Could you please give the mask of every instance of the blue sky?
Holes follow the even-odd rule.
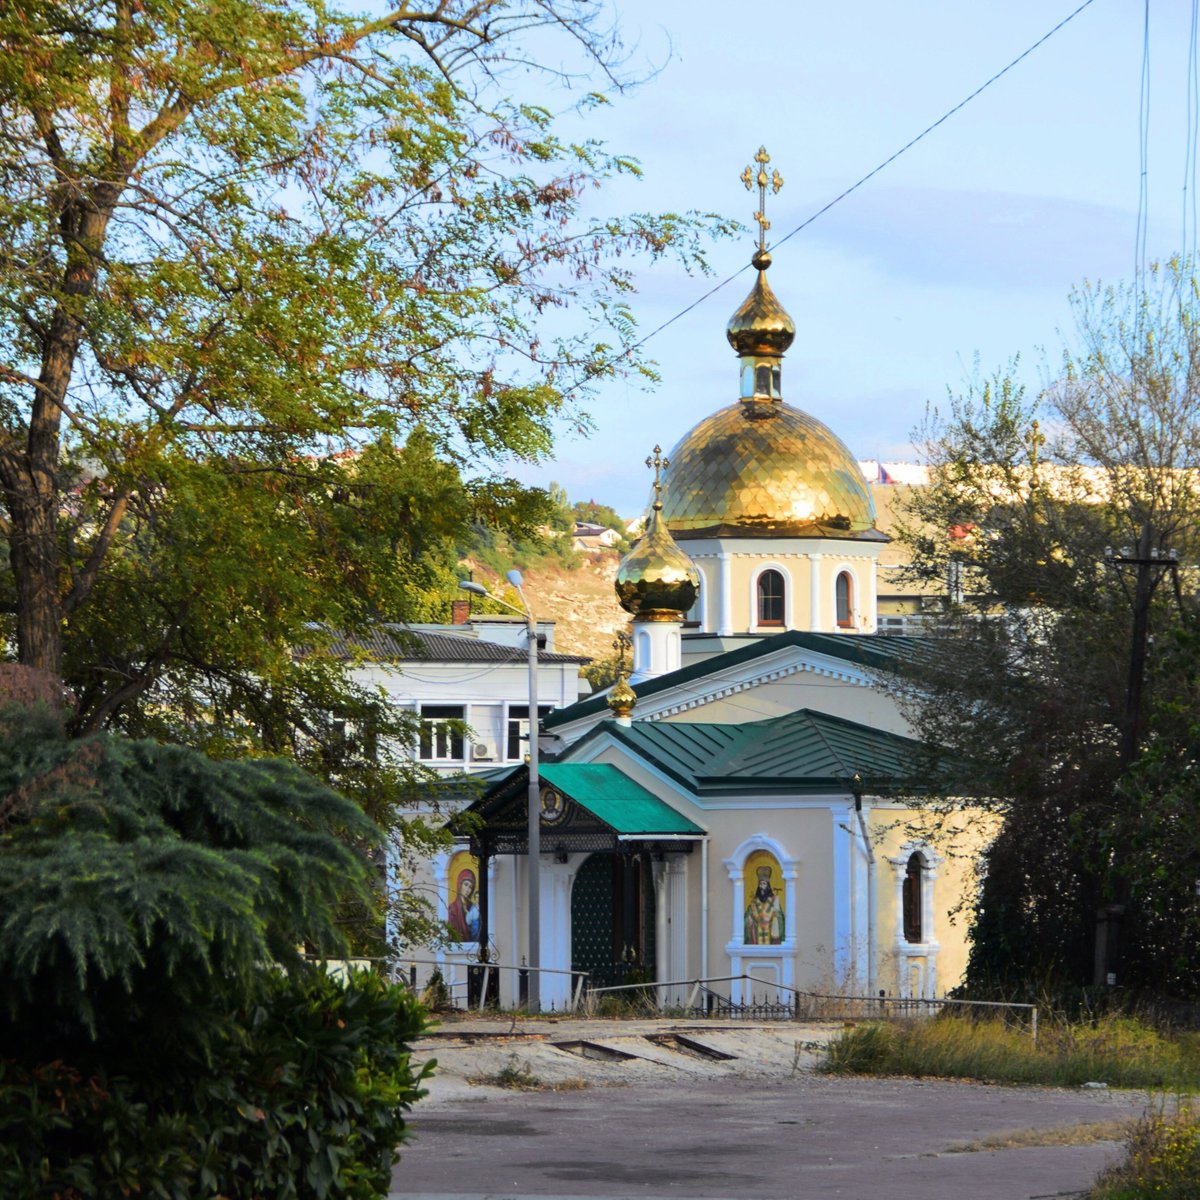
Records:
[[[778,249],[769,278],[799,329],[784,368],[784,398],[828,423],[860,458],[915,459],[910,436],[929,403],[962,386],[977,359],[985,373],[1020,354],[1028,382],[1036,384],[1071,333],[1070,290],[1084,280],[1116,280],[1133,275],[1140,172],[1139,135],[1143,5],[1132,0],[1098,0],[996,84],[856,193]],[[648,60],[665,64],[653,79],[587,118],[586,132],[641,160],[646,178],[605,195],[607,209],[716,210],[749,224],[755,204],[737,177],[762,142],[788,183],[770,203],[771,238],[781,237],[947,111],[1076,8],[1079,0],[864,0],[851,4],[764,0],[740,14],[713,0],[617,0],[624,34]],[[663,376],[655,390],[615,382],[589,406],[597,428],[587,440],[563,430],[556,460],[519,472],[526,481],[563,483],[573,500],[593,497],[633,516],[645,503],[649,478],[642,461],[656,441],[669,449],[696,420],[736,398],[736,362],[724,338],[724,324],[753,281],[749,271],[656,338],[648,348]],[[1188,150],[1188,55],[1191,6],[1186,0],[1153,0],[1151,7],[1147,250],[1151,258],[1175,253],[1184,245],[1183,194]],[[639,273],[638,320],[646,332],[694,300],[713,283],[661,265]],[[749,259],[750,235],[711,252],[715,278],[724,278]]]

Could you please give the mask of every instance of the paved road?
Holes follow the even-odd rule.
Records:
[[[947,1082],[835,1078],[803,1072],[789,1078],[696,1079],[680,1085],[593,1086],[574,1092],[466,1093],[418,1105],[411,1120],[414,1136],[393,1176],[394,1200],[538,1197],[647,1197],[822,1200],[833,1197],[868,1200],[1023,1200],[1080,1195],[1118,1148],[1113,1142],[946,1153],[949,1147],[1003,1132],[1117,1120],[1141,1111],[1145,1097],[1119,1092],[1007,1088]]]

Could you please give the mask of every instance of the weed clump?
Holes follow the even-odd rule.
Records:
[[[1000,1022],[949,1015],[924,1021],[864,1024],[848,1030],[830,1044],[824,1070],[840,1073],[968,1078],[993,1082],[1075,1087],[1087,1082],[1102,1082],[1111,1086],[1189,1092],[1200,1091],[1200,1047],[1193,1037],[1169,1037],[1130,1017],[1106,1017],[1088,1023],[1045,1022],[1035,1045],[1028,1031],[1009,1027]]]
[[[1147,1112],[1134,1126],[1128,1138],[1124,1159],[1104,1172],[1089,1193],[1089,1200],[1195,1200],[1200,1176],[1200,1113],[1187,1102],[1177,1102],[1171,1106],[1161,1104]]]

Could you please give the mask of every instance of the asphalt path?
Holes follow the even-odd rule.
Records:
[[[692,1079],[668,1086],[643,1083],[590,1086],[575,1091],[459,1092],[413,1110],[410,1140],[394,1173],[392,1200],[506,1200],[529,1197],[676,1197],[680,1200],[759,1200],[885,1197],[889,1200],[1025,1200],[1082,1196],[1101,1168],[1120,1153],[1117,1143],[954,1150],[992,1135],[1122,1120],[1143,1111],[1146,1096],[1118,1091],[1000,1087],[945,1081],[831,1077],[804,1070],[787,1077]]]

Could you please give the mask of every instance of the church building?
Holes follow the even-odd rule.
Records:
[[[924,759],[890,685],[921,650],[920,639],[877,633],[877,562],[888,537],[878,531],[871,494],[851,452],[827,426],[784,400],[783,360],[796,329],[767,282],[765,191],[782,183],[762,149],[743,180],[758,186],[760,231],[754,287],[729,322],[727,336],[738,362],[734,399],[691,428],[665,457],[655,446],[653,491],[646,532],[619,566],[617,598],[632,618],[632,669],[610,689],[544,716],[538,761],[502,771],[474,803],[459,849],[438,866],[444,916],[459,932],[442,957],[450,975],[481,959],[514,965],[530,958],[530,894],[535,895],[541,1007],[569,1004],[574,971],[598,987],[633,980],[657,984],[663,1004],[682,1003],[695,979],[732,1003],[791,1003],[797,991],[938,998],[959,981],[966,963],[965,917],[954,915],[975,881],[972,855],[988,834],[982,818],[966,809],[934,830],[914,803]],[[540,853],[529,856],[531,766],[536,770]],[[518,1001],[516,973],[500,971],[500,1001]]]

